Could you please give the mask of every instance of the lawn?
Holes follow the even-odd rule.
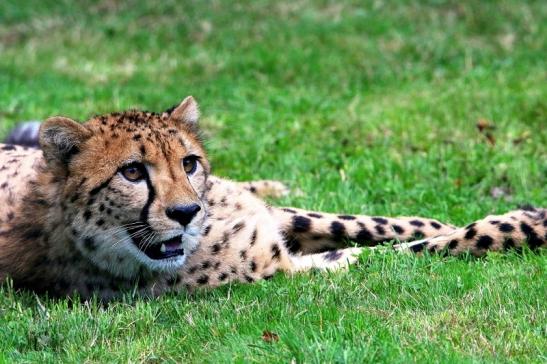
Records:
[[[0,137],[19,120],[40,119],[59,113],[82,121],[94,114],[130,108],[162,111],[191,93],[200,103],[210,157],[216,174],[238,180],[266,178],[283,180],[296,192],[274,203],[321,210],[380,215],[422,215],[461,225],[489,214],[505,212],[523,203],[547,207],[547,4],[543,1],[285,1],[186,1],[143,2],[46,0],[38,2],[0,1]],[[547,362],[547,253],[526,253],[492,254],[482,259],[367,254],[349,272],[325,274],[317,272],[290,277],[278,274],[273,280],[249,285],[236,284],[190,296],[184,293],[148,300],[132,298],[104,307],[94,302],[77,303],[13,291],[6,284],[0,288],[0,362],[292,362]]]

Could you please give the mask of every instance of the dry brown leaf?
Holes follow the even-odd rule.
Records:
[[[484,135],[487,141],[490,145],[495,145],[496,141],[496,140],[492,132],[495,128],[495,127],[494,123],[486,119],[482,118],[480,118],[477,122],[476,126],[480,133]]]
[[[477,122],[476,126],[481,133],[482,133],[487,130],[491,130],[495,129],[495,125],[490,121],[486,119],[482,118],[480,118]]]
[[[267,330],[264,330],[262,334],[262,340],[268,343],[276,342],[279,341],[279,337],[277,334]]]

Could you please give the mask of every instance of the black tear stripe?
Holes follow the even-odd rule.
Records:
[[[144,222],[148,227],[148,220],[150,207],[154,200],[156,195],[155,190],[148,174],[145,174],[145,179],[149,193],[148,194],[148,199],[141,212],[140,218],[141,222]]]

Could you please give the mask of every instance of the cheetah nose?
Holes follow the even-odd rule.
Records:
[[[194,203],[195,204],[183,205],[177,205],[170,207],[166,209],[166,215],[171,219],[178,222],[183,226],[188,225],[195,216],[197,212],[201,210],[201,208],[198,204]]]

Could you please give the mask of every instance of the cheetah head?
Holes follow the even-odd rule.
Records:
[[[210,168],[197,126],[198,106],[192,97],[187,97],[175,108],[162,114],[137,111],[129,111],[94,117],[82,125],[65,117],[54,117],[47,120],[40,129],[40,142],[48,167],[60,187],[57,192],[66,229],[74,248],[96,265],[116,275],[130,278],[142,274],[143,270],[151,272],[173,273],[183,265],[187,256],[196,247],[206,215],[205,195],[207,178]]]

